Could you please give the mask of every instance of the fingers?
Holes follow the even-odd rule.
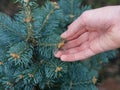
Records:
[[[87,41],[83,43],[83,44],[78,47],[66,50],[67,51],[59,51],[56,55],[56,57],[60,58],[62,61],[67,61],[68,62],[82,60],[86,59],[92,56],[102,52],[106,50],[102,49],[104,48],[100,46],[104,43],[103,42],[107,43],[103,40],[105,38],[96,38],[96,39],[90,42],[91,41]]]
[[[61,37],[68,40],[68,39],[78,33],[79,29],[80,30],[83,30],[84,25],[83,22],[82,18],[80,17],[74,21],[68,28],[68,30],[61,35]],[[81,34],[82,32],[82,31],[79,33]]]
[[[63,61],[71,62],[75,61],[87,59],[87,58],[92,56],[96,54],[93,52],[88,48],[86,49],[79,52],[80,53],[70,54],[63,55],[59,58]]]
[[[63,51],[58,51],[57,53],[55,53],[55,56],[59,58],[63,53],[65,54],[65,53],[70,53],[71,52],[72,53],[76,52],[76,51],[80,51],[81,49],[85,48],[88,44],[86,44],[86,43],[89,43],[87,41],[88,40],[88,35],[90,34],[88,32],[85,33],[78,38],[74,40],[70,41],[69,42],[65,44],[65,46],[63,47],[65,49],[65,51],[63,50]],[[79,46],[77,47],[77,46]],[[85,43],[84,42],[85,42]],[[84,44],[83,43],[84,43]],[[81,44],[82,44],[82,45]],[[81,46],[80,45],[81,45]],[[67,50],[68,49],[68,50]]]
[[[80,46],[69,49],[64,51],[63,49],[63,51],[59,51],[56,53],[55,54],[56,57],[59,58],[63,55],[68,54],[72,54],[77,53],[89,47],[88,44],[89,46],[89,42],[86,42]]]
[[[86,29],[81,29],[83,30],[80,30],[75,34],[72,36],[68,38],[65,39],[69,41],[77,38],[78,38],[78,37],[88,31],[84,30]]]
[[[79,52],[81,50],[83,50],[79,48],[81,47],[74,47],[76,48],[69,49],[65,51],[59,51],[54,55],[59,58],[63,55],[67,54],[71,54]]]
[[[79,38],[69,41],[65,44],[64,49],[68,49],[71,48],[76,47],[88,40],[88,38],[89,32],[86,32],[80,36],[79,37]]]

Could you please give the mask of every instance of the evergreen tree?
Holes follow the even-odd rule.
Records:
[[[12,19],[8,16],[2,13],[0,13],[0,90],[45,90],[45,88],[47,88],[46,90],[55,90],[55,88],[57,88],[56,90],[97,90],[96,86],[95,85],[97,81],[98,73],[103,64],[103,63],[107,63],[109,58],[111,58],[115,55],[115,51],[106,52],[92,57],[87,60],[83,61],[71,62],[63,62],[59,59],[55,58],[53,53],[57,50],[62,48],[64,45],[66,41],[61,39],[60,36],[67,28],[67,26],[79,16],[84,11],[91,8],[88,6],[82,6],[81,4],[82,0],[60,0],[57,2],[46,1],[44,5],[40,6],[36,3],[36,0],[17,0],[17,2],[21,3],[22,8],[20,12],[15,15],[14,20]]]

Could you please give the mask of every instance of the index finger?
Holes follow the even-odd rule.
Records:
[[[65,39],[69,39],[69,38],[74,36],[76,34],[81,30],[83,30],[84,26],[85,26],[83,20],[81,16],[80,17],[73,22],[73,23],[68,26],[68,30],[64,32],[61,36],[61,37]],[[83,32],[79,33],[80,34]]]

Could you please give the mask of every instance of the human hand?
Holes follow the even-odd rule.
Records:
[[[70,25],[69,24],[68,30],[61,35],[62,38],[68,41],[63,48],[65,49],[63,50],[58,51],[55,55],[56,57],[61,58],[62,61],[72,61],[83,60],[88,58],[99,53],[106,51],[115,49],[120,47],[120,6],[106,6],[108,7],[104,7],[96,9],[86,11],[77,19]]]

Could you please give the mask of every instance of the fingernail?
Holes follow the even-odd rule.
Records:
[[[55,57],[59,58],[62,54],[59,50],[58,52],[54,54],[55,56]]]
[[[61,33],[61,38],[65,38],[67,35],[65,31],[62,35]]]
[[[61,58],[62,61],[66,61],[66,56],[64,55],[62,55]]]

